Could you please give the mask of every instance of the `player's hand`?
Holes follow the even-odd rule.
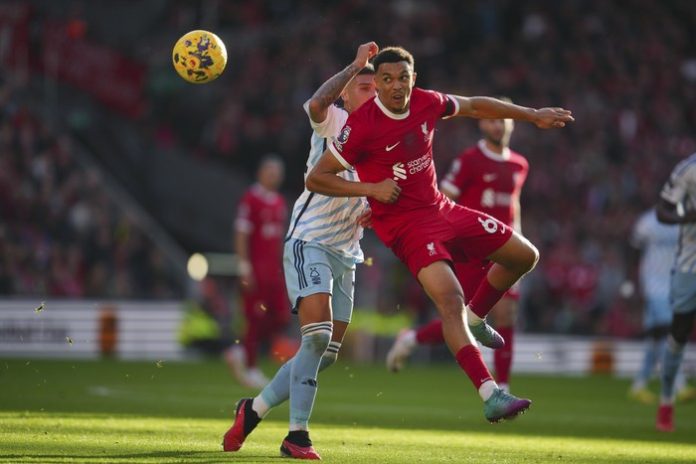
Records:
[[[373,185],[372,190],[369,196],[383,203],[394,203],[398,199],[401,189],[395,181],[389,178],[387,178],[380,182]]]
[[[379,48],[375,42],[369,42],[359,46],[355,57],[354,64],[361,69],[365,67],[370,59],[376,55],[379,51]]]
[[[371,208],[367,208],[357,219],[357,224],[364,228],[372,228],[372,213]]]
[[[256,284],[253,273],[251,265],[247,260],[241,260],[238,265],[239,267],[239,280],[242,292],[246,293],[250,293],[255,290]]]
[[[546,108],[541,108],[536,110],[535,118],[533,122],[535,123],[537,127],[544,129],[555,128],[560,128],[565,127],[566,123],[574,121],[571,111],[557,107],[548,107]]]
[[[256,285],[255,280],[252,273],[247,275],[240,276],[240,280],[241,290],[244,293],[251,293],[255,291]]]

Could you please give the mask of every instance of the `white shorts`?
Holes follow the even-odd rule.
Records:
[[[297,308],[301,299],[307,296],[319,293],[327,293],[331,295],[332,315],[333,320],[350,323],[353,309],[355,276],[355,264],[352,258],[338,256],[322,245],[290,238],[285,244],[283,262],[286,285],[293,313],[297,314]]]

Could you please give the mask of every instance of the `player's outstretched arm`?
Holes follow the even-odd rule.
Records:
[[[490,97],[471,97],[453,96],[457,101],[459,107],[458,116],[464,116],[479,119],[512,119],[525,121],[533,123],[538,127],[543,129],[564,127],[566,123],[574,121],[571,111],[562,108],[554,107],[550,107],[537,109],[525,107]]]
[[[355,60],[344,69],[330,78],[320,86],[311,98],[309,102],[309,110],[310,116],[314,122],[319,123],[323,122],[326,118],[328,109],[339,97],[347,85],[355,75],[366,66],[369,60],[378,53],[379,49],[375,42],[369,42],[359,46],[356,55]]]
[[[310,191],[328,196],[347,197],[355,197],[364,196],[373,198],[378,201],[385,203],[392,203],[396,201],[401,189],[392,179],[386,179],[378,183],[354,182],[346,180],[336,174],[346,169],[328,148],[308,175],[305,182],[306,188]]]
[[[679,224],[696,222],[696,211],[690,211],[686,212],[682,215],[680,215],[676,205],[664,199],[660,199],[656,207],[657,218],[659,222],[667,224]]]

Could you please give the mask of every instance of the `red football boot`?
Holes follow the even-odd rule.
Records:
[[[293,431],[285,438],[280,448],[281,456],[298,459],[317,460],[321,460],[320,456],[313,447],[312,443],[306,431]],[[294,443],[290,440],[293,439],[301,444]]]
[[[656,430],[664,432],[672,432],[675,430],[673,422],[673,405],[664,404],[659,407],[657,416],[656,425]]]
[[[258,424],[261,420],[252,408],[253,398],[242,398],[237,404],[235,418],[233,425],[224,435],[222,445],[225,452],[238,451],[242,446],[246,438]]]

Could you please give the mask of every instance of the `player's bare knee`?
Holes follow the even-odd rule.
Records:
[[[524,242],[525,245],[519,256],[518,266],[518,270],[521,275],[527,274],[529,272],[534,269],[539,259],[539,252],[537,248],[530,242],[526,240]]]
[[[437,299],[436,303],[440,312],[442,319],[458,318],[462,318],[462,313],[465,307],[465,304],[463,295],[459,293],[451,293],[443,296]]]

